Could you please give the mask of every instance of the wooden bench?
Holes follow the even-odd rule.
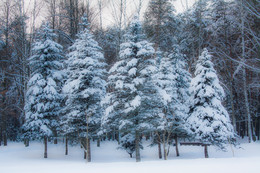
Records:
[[[181,147],[182,145],[185,146],[200,146],[204,147],[204,151],[205,157],[206,158],[210,157],[208,155],[208,149],[207,149],[209,145],[210,147],[210,144],[207,144],[199,142],[180,142]]]

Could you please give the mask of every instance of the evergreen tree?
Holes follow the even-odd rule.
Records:
[[[24,136],[25,138],[34,139],[44,139],[45,145],[45,149],[44,157],[47,158],[47,138],[52,137],[54,132],[59,128],[59,124],[58,120],[60,112],[60,106],[62,98],[58,84],[62,81],[61,69],[63,65],[60,61],[63,59],[62,52],[62,46],[57,43],[53,40],[55,35],[51,29],[50,29],[48,23],[41,28],[39,35],[39,40],[34,44],[33,49],[33,56],[30,57],[29,61],[31,69],[31,75],[30,79],[28,83],[28,89],[26,93],[25,114],[25,123],[23,127],[25,131]]]
[[[208,36],[208,32],[207,28],[210,24],[209,16],[209,12],[207,8],[209,0],[198,0],[193,4],[192,8],[189,9],[182,14],[181,13],[182,18],[182,22],[179,27],[181,31],[178,36],[180,41],[181,48],[183,53],[189,57],[188,62],[189,67],[193,73],[195,67],[193,67],[195,61],[197,56],[198,57],[201,53],[202,49],[202,47],[204,47],[207,42]]]
[[[180,119],[179,125],[181,125],[181,121],[186,120],[189,109],[189,100],[190,94],[189,89],[190,85],[191,77],[190,73],[187,70],[187,65],[185,59],[185,55],[180,52],[179,46],[175,45],[174,47],[174,51],[168,56],[172,59],[173,63],[173,73],[175,76],[175,81],[173,85],[173,89],[172,89],[174,92],[172,96],[172,108],[174,115],[177,119]],[[180,136],[187,135],[184,133],[186,133],[182,126],[180,129],[176,128],[175,127],[175,132],[173,132],[175,135]]]
[[[106,74],[106,64],[100,47],[99,47],[97,42],[93,39],[93,35],[89,32],[88,28],[84,27],[85,28],[78,35],[73,45],[69,48],[70,52],[68,55],[67,66],[67,74],[68,78],[63,88],[64,93],[68,96],[67,97],[64,113],[65,111],[65,117],[63,121],[64,126],[63,126],[65,134],[72,139],[78,141],[79,139],[81,143],[88,151],[88,161],[91,160],[90,156],[90,152],[89,139],[93,139],[97,138],[97,132],[100,126],[102,111],[100,102],[102,98],[105,94],[106,83],[104,79]],[[84,26],[87,26],[86,21],[85,23]]]
[[[155,61],[153,58],[154,51],[152,44],[145,40],[141,25],[137,16],[136,15],[130,24],[128,32],[124,36],[125,42],[120,45],[120,58],[109,71],[110,75],[108,79],[111,91],[107,96],[105,102],[108,106],[106,109],[106,113],[103,119],[103,126],[110,126],[112,121],[112,126],[117,126],[121,135],[120,142],[121,146],[127,150],[131,156],[135,149],[136,154],[136,161],[139,162],[140,160],[141,132],[150,128],[150,126],[147,119],[151,118],[152,114],[151,115],[152,109],[147,108],[154,102],[151,96],[153,89],[153,84],[151,79],[152,75],[156,70]]]
[[[215,59],[214,64],[217,64],[216,69],[221,73],[220,80],[227,85],[225,92],[227,93],[227,103],[226,107],[232,118],[232,122],[235,132],[236,130],[236,114],[239,115],[240,110],[236,110],[234,104],[234,87],[234,74],[233,74],[235,70],[232,67],[232,61],[222,54],[230,56],[235,56],[231,58],[235,58],[238,56],[232,51],[236,50],[237,41],[237,36],[240,37],[240,30],[239,28],[240,24],[236,20],[234,14],[238,14],[239,8],[236,6],[234,1],[216,0],[211,0],[209,9],[210,19],[210,24],[206,27],[210,35],[209,40],[212,52],[214,52]]]
[[[175,47],[172,53],[162,58],[160,64],[159,72],[156,76],[157,80],[156,82],[159,89],[158,89],[164,106],[161,112],[161,116],[157,117],[158,119],[154,118],[153,123],[154,121],[157,127],[156,130],[157,135],[160,139],[159,140],[163,145],[164,157],[165,161],[167,158],[167,153],[170,151],[167,151],[167,145],[172,144],[173,136],[177,142],[177,136],[185,136],[187,133],[184,124],[188,111],[188,103],[187,101],[189,97],[189,92],[190,74],[185,70],[186,68],[184,60],[184,55],[180,53],[177,44]],[[177,156],[178,154],[178,148],[176,148]]]
[[[160,48],[161,51],[165,52],[169,51],[176,42],[177,41],[175,37],[177,35],[179,27],[181,21],[179,20],[175,14],[175,10],[172,4],[171,5],[171,0],[150,0],[148,6],[148,7],[144,15],[145,19],[144,24],[144,28],[148,36],[155,44],[155,49]]]
[[[230,122],[229,115],[224,107],[221,102],[224,97],[224,89],[220,86],[218,77],[211,61],[211,56],[207,50],[208,49],[204,49],[201,56],[199,58],[196,66],[195,77],[192,79],[191,84],[190,93],[191,91],[191,99],[190,114],[187,120],[187,123],[190,128],[190,132],[194,135],[196,139],[204,143],[214,145],[222,149],[226,149],[225,148],[224,144],[230,142],[234,142],[235,138],[235,134],[232,126]]]

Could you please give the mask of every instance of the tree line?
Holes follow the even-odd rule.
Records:
[[[169,0],[150,0],[142,22],[140,18],[141,0],[135,14],[129,16],[129,23],[123,9],[127,7],[126,1],[119,1],[117,5],[119,13],[117,25],[104,28],[102,24],[102,5],[109,2],[99,1],[98,8],[91,8],[88,0],[86,4],[79,1],[46,1],[50,13],[41,27],[37,28],[33,25],[29,34],[27,27],[27,17],[21,1],[6,0],[2,2],[3,14],[1,14],[1,39],[0,43],[1,59],[1,127],[0,144],[7,145],[7,140],[24,140],[27,146],[30,139],[44,139],[46,150],[48,140],[55,140],[62,135],[67,142],[81,144],[88,159],[90,162],[90,138],[99,142],[105,138],[117,139],[121,147],[128,152],[131,157],[135,153],[137,161],[140,161],[141,138],[151,138],[152,145],[158,145],[159,157],[162,157],[161,148],[162,144],[164,159],[167,159],[168,148],[172,143],[177,142],[179,137],[194,139],[224,148],[223,143],[234,143],[235,132],[242,137],[249,136],[249,143],[259,137],[259,36],[259,1],[255,0],[247,1],[199,0],[189,9],[180,14],[176,14],[174,7]],[[96,13],[100,15],[100,23],[94,26],[91,16]],[[37,7],[35,3],[33,17],[37,16]],[[232,121],[231,127],[229,117]]]

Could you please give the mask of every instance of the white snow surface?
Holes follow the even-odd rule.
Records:
[[[156,173],[160,172],[167,173],[210,173],[258,173],[260,169],[260,141],[249,144],[244,140],[238,148],[234,148],[234,153],[235,157],[233,157],[229,146],[227,152],[222,152],[211,146],[209,148],[209,159],[204,159],[203,147],[195,146],[179,146],[181,157],[176,157],[175,152],[172,146],[169,157],[167,161],[161,160],[158,159],[157,150],[157,146],[151,147],[146,147],[150,144],[144,141],[144,150],[141,150],[141,157],[142,161],[140,163],[136,163],[134,158],[131,159],[125,151],[121,150],[117,150],[117,142],[106,141],[101,143],[101,147],[97,148],[95,143],[91,143],[92,151],[92,162],[87,164],[83,157],[83,150],[78,146],[69,146],[69,155],[65,156],[64,154],[65,148],[64,144],[61,140],[58,145],[48,144],[48,159],[43,159],[43,154],[44,144],[37,142],[31,142],[29,147],[24,147],[23,143],[16,143],[10,142],[7,147],[0,146],[0,172],[3,173],[87,173],[85,172],[94,173]]]

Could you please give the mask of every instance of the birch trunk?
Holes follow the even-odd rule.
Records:
[[[245,66],[243,66],[243,85],[245,101],[246,111],[247,121],[248,131],[249,143],[251,143],[252,138],[252,134],[251,119],[249,107],[248,96],[246,82],[246,73]],[[243,7],[243,0],[240,0],[241,4],[240,8],[241,14],[241,29],[242,45],[242,57],[244,63],[245,61],[245,43],[245,17]]]

